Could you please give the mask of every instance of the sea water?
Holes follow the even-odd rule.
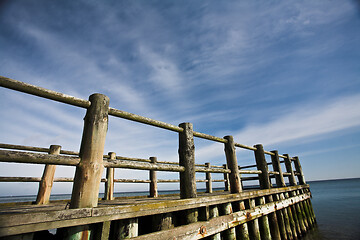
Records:
[[[360,240],[360,178],[355,179],[332,180],[307,182],[309,183],[312,194],[312,198],[311,200],[316,217],[317,223],[316,227],[306,234],[303,238],[305,240]],[[35,201],[37,196],[9,196],[7,197],[0,197],[0,202],[18,202]],[[131,193],[114,193],[115,197],[126,196],[146,196],[149,192],[135,192]],[[52,195],[51,200],[70,199],[70,194],[64,194],[62,195]],[[179,191],[160,191],[159,194],[166,194],[179,193]]]
[[[310,185],[310,189],[312,193],[312,198],[311,200],[316,217],[317,222],[317,226],[306,235],[303,239],[308,240],[360,240],[360,178],[354,179],[332,180],[308,182]]]

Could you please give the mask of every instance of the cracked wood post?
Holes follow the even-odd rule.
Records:
[[[261,144],[259,144],[254,146],[258,150],[254,150],[257,168],[257,169],[262,171],[262,172],[259,176],[259,181],[261,190],[262,189],[269,189],[271,188],[269,172],[268,168],[263,147]],[[267,217],[269,222],[271,235],[271,239],[277,240],[281,240],[280,232],[278,224],[277,217],[275,212],[274,212],[272,213],[271,213],[266,216],[262,217],[263,218]],[[266,203],[274,202],[273,201],[273,199],[272,195],[268,195],[265,197]],[[263,227],[267,227],[266,225]]]
[[[281,234],[281,237],[286,240],[287,239],[293,239],[293,235],[291,227],[288,213],[287,208],[285,208],[278,211],[277,210],[277,215],[279,222],[279,226]],[[273,168],[273,171],[279,172],[279,174],[275,176],[276,183],[277,187],[286,187],[286,185],[284,179],[283,174],[280,163],[278,151],[275,150],[270,152],[274,153],[274,155],[271,155],[272,164]],[[278,201],[284,199],[284,195],[281,193],[282,194],[277,194],[275,195],[276,199],[274,200]]]
[[[114,191],[114,168],[107,168],[106,171],[106,177],[107,181],[105,183],[105,188],[104,199],[107,200],[114,200],[114,195],[113,197]],[[109,155],[109,159],[114,160],[116,159],[116,153],[112,152],[109,152],[108,155]]]
[[[56,167],[56,165],[46,164],[43,173],[42,178],[39,184],[39,188],[37,196],[36,203],[37,205],[48,204],[50,199],[50,196],[53,184]],[[60,154],[61,146],[57,145],[51,145],[49,149],[49,154],[58,155]]]
[[[231,171],[229,175],[229,177],[231,193],[238,193],[242,192],[242,188],[239,169],[235,150],[235,146],[233,138],[233,136],[225,136],[224,139],[228,140],[225,144],[225,149],[226,159],[228,167]],[[248,228],[246,223],[245,223],[236,227],[236,233],[237,239],[249,239],[249,237]],[[233,209],[236,213],[236,211],[244,210],[245,206],[244,201],[240,201],[238,202],[234,202],[233,205]]]
[[[208,172],[206,174],[206,181],[207,179],[206,186],[206,191],[207,193],[211,193],[213,192],[212,187],[212,179],[211,174],[212,173]],[[205,167],[208,168],[210,168],[210,163],[205,163]]]
[[[151,170],[149,171],[150,185],[150,197],[158,197],[157,177],[157,174],[155,170]],[[150,157],[151,163],[156,164],[157,162],[157,157]]]
[[[293,216],[298,233],[298,237],[299,235],[301,237],[304,233],[305,235],[306,230],[302,217],[301,211],[298,203],[292,206],[292,208]],[[292,167],[292,163],[290,158],[288,154],[284,154],[285,158],[286,159],[284,159],[287,172],[291,174],[288,177],[290,185],[293,186],[297,185],[294,172]],[[296,196],[292,190],[289,195],[290,195],[290,197]]]
[[[178,149],[179,157],[179,165],[184,166],[185,170],[184,172],[180,172],[180,199],[193,198],[197,197],[196,183],[195,172],[195,149],[193,135],[193,125],[190,123],[182,123],[178,126],[184,129],[179,134],[179,151]],[[196,222],[198,213],[196,209],[190,209],[185,211],[186,212],[185,221],[187,224]]]
[[[106,135],[108,127],[108,119],[109,99],[107,96],[100,94],[92,94],[89,98],[91,104],[86,113],[84,120],[84,124],[82,140],[80,150],[80,162],[76,169],[70,205],[70,209],[81,208],[90,208],[97,207],[100,183],[103,170],[103,154]],[[64,239],[91,239],[91,227],[86,225],[66,228]]]

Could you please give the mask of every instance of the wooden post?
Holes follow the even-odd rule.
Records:
[[[305,185],[306,183],[304,175],[302,169],[300,162],[298,157],[296,157],[298,156],[294,157],[294,163],[296,171],[299,175],[297,175],[299,183],[299,185]]]
[[[174,228],[173,220],[173,216],[172,213],[164,213],[162,214],[157,214],[152,216],[152,231],[156,231],[167,230],[173,228]]]
[[[271,235],[269,222],[267,216],[264,216],[259,218],[259,226],[261,238],[261,240],[272,240]],[[258,197],[260,198],[256,198],[256,205],[259,206],[263,205],[266,203],[264,197]]]
[[[229,176],[229,174],[228,173],[224,173],[224,178],[225,190],[223,191],[230,191]],[[223,164],[223,168],[226,169],[228,169],[227,164]]]
[[[212,181],[211,174],[212,173],[208,172],[206,174],[206,181],[207,179],[206,186],[206,191],[207,193],[211,193],[213,192],[212,189]],[[205,163],[206,168],[210,168],[210,163]]]
[[[182,123],[178,126],[184,129],[179,134],[179,151],[178,149],[179,157],[179,165],[185,167],[185,171],[180,173],[180,199],[193,198],[197,197],[196,183],[195,172],[195,149],[193,137],[193,125],[190,123]],[[186,210],[185,223],[193,223],[197,221],[197,209]]]
[[[70,206],[71,209],[80,208],[89,208],[96,207],[98,203],[99,188],[103,169],[103,156],[105,140],[108,126],[108,119],[109,99],[107,96],[100,94],[94,94],[89,97],[91,104],[86,113],[84,120],[84,126],[82,140],[79,154],[81,159],[79,164],[76,168]],[[91,239],[91,231],[89,226],[67,227],[64,239]]]
[[[106,171],[107,171],[106,174],[107,181],[105,183],[105,188],[104,199],[107,200],[114,200],[114,195],[113,197],[114,191],[114,168],[107,168]],[[113,160],[117,159],[116,158],[116,153],[112,152],[109,152],[108,154],[110,159]]]
[[[309,213],[309,208],[308,201],[310,201],[311,200],[306,200],[300,203],[300,207],[302,211],[304,219],[305,224],[307,228],[310,228],[313,224],[313,222]],[[299,185],[305,185],[306,183],[305,179],[300,162],[298,156],[295,156],[294,159],[294,163],[296,172],[298,173],[297,178],[298,176]],[[304,189],[300,190],[300,193],[305,193]]]
[[[157,174],[155,170],[150,170],[150,174],[149,177],[151,182],[150,183],[150,197],[158,197],[157,179]],[[150,157],[151,163],[156,164],[157,162],[157,158],[155,157]]]
[[[298,236],[302,236],[306,231],[306,229],[303,221],[301,212],[300,208],[298,204],[296,204],[292,206],[292,208],[293,216],[298,233]],[[290,185],[293,186],[297,185],[294,172],[292,166],[291,160],[288,154],[284,154],[284,155],[286,158],[284,159],[287,172],[291,174],[288,176]],[[290,197],[296,196],[292,190],[290,193]]]
[[[138,230],[138,218],[133,218],[129,219],[124,219],[116,221],[113,221],[113,230],[112,235],[109,239],[119,240],[126,239],[130,238],[137,237],[139,233]]]
[[[259,144],[254,146],[258,150],[254,150],[257,167],[257,169],[262,171],[262,172],[259,176],[260,188],[263,189],[270,189],[271,187],[269,175],[268,165],[267,164],[263,147],[261,144]],[[267,216],[269,223],[270,227],[271,237],[273,239],[280,240],[281,238],[276,213],[271,213],[266,216],[265,216],[261,218],[266,218]],[[273,202],[273,198],[272,195],[268,195],[267,197],[266,195],[266,203],[268,203]]]
[[[209,207],[209,217],[210,219],[218,217],[219,215],[218,207],[215,205]],[[209,236],[209,240],[221,240],[221,235],[222,234],[219,233],[215,234],[211,236]]]
[[[36,204],[40,205],[44,204],[48,204],[50,199],[50,196],[53,184],[56,167],[56,165],[54,165],[46,164],[43,173],[42,178],[39,184],[39,188],[36,201]],[[61,146],[57,145],[51,145],[49,149],[49,154],[58,155],[60,154]]]
[[[238,193],[242,192],[242,188],[239,169],[235,150],[235,146],[233,138],[233,136],[225,136],[224,139],[228,140],[225,144],[225,152],[226,156],[227,164],[231,172],[229,175],[231,193]],[[246,223],[237,226],[236,228],[236,232],[237,238],[242,239],[249,239],[248,228]],[[237,211],[244,210],[245,209],[245,205],[243,201],[238,201],[240,202],[234,202],[233,204],[233,208],[235,212]]]
[[[288,212],[286,208],[277,211],[278,220],[279,220],[279,225],[281,236],[284,239],[293,239],[293,236],[289,218]],[[276,183],[277,187],[286,187],[281,166],[280,164],[279,155],[277,150],[275,150],[271,152],[275,154],[271,156],[273,170],[279,172],[279,174],[275,176]],[[282,193],[277,195],[275,200],[282,200],[284,199],[284,195]],[[281,221],[283,224],[280,223]],[[286,232],[283,231],[285,230]]]
[[[221,233],[222,239],[225,240],[232,240],[236,239],[237,234],[236,233],[235,228],[231,228],[226,230],[222,232]],[[218,206],[220,207],[220,211],[221,215],[228,215],[232,213],[233,213],[233,211],[231,203],[225,203]]]
[[[250,221],[247,223],[248,225],[249,236],[251,240],[261,240],[261,237],[260,232],[258,219],[253,219],[255,220]],[[247,203],[247,208],[252,209],[256,208],[255,199],[249,199],[244,203]]]

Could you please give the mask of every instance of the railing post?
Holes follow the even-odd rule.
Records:
[[[279,224],[279,227],[282,239],[293,239],[292,234],[292,232],[288,215],[287,210],[288,209],[284,208],[279,211],[276,212]],[[275,175],[276,185],[278,188],[287,186],[286,185],[284,179],[283,174],[280,163],[278,151],[274,150],[275,151],[270,151],[275,155],[271,155],[273,170],[280,173],[277,175]],[[277,194],[274,196],[276,201],[283,200],[285,196],[281,193],[282,194]]]
[[[229,176],[229,174],[228,173],[224,173],[224,180],[225,190],[223,191],[230,191]],[[227,164],[223,164],[223,168],[226,169],[228,169]]]
[[[179,165],[185,167],[185,171],[180,173],[180,195],[181,199],[192,198],[196,198],[197,196],[196,184],[195,171],[195,149],[193,135],[193,125],[190,123],[182,123],[178,126],[184,129],[179,134],[179,151],[178,149],[179,157]],[[197,217],[198,213],[196,209],[191,209],[186,211],[185,223],[193,223],[197,221]]]
[[[157,174],[155,170],[150,170],[149,173],[149,177],[151,182],[150,183],[150,197],[158,197],[158,193],[157,180]],[[157,162],[157,158],[155,157],[150,157],[151,163],[156,164]]]
[[[208,172],[206,174],[206,181],[207,179],[206,186],[206,191],[207,193],[211,193],[213,192],[212,189],[212,179],[211,174],[212,173]],[[210,163],[205,163],[206,168],[210,169]]]
[[[242,192],[242,188],[239,169],[238,166],[235,147],[233,136],[225,136],[224,139],[228,140],[225,144],[225,149],[226,159],[228,167],[231,171],[230,175],[229,173],[230,187],[231,193],[238,193]],[[246,223],[237,226],[236,228],[236,232],[237,238],[242,239],[249,239],[249,237],[248,228]],[[245,208],[244,200],[239,202],[234,202],[233,204],[233,208],[234,212],[242,210],[246,209]]]
[[[84,126],[82,140],[79,154],[81,159],[79,164],[76,168],[70,206],[71,209],[80,208],[89,208],[96,207],[98,204],[99,189],[103,170],[103,154],[106,135],[108,127],[108,119],[109,99],[107,96],[100,94],[92,94],[89,98],[91,104],[86,113],[84,120]],[[91,231],[90,226],[78,226],[67,228],[64,239],[90,239],[91,235]]]
[[[306,183],[302,169],[298,156],[297,156],[295,157],[294,158],[294,164],[296,171],[299,175],[297,175],[299,183],[299,185],[302,185],[306,184]]]
[[[293,215],[296,227],[298,232],[298,236],[302,236],[306,231],[306,228],[303,219],[299,204],[295,204],[292,208]],[[285,158],[286,159],[284,159],[287,172],[291,174],[288,176],[290,185],[293,186],[297,185],[294,172],[292,167],[292,163],[290,158],[288,154],[284,154]],[[295,196],[294,192],[290,192],[290,197],[291,197]]]
[[[50,196],[53,184],[56,167],[56,165],[54,165],[46,164],[43,173],[42,178],[39,184],[39,188],[36,201],[36,204],[40,205],[44,204],[48,204],[50,199]],[[61,146],[57,145],[51,145],[49,149],[49,154],[59,155],[60,154]]]
[[[104,199],[107,200],[114,200],[114,195],[113,197],[114,191],[114,168],[106,168],[106,177],[107,181],[105,183],[105,188]],[[114,160],[116,160],[116,153],[112,152],[109,152],[108,155],[109,155],[109,159]]]
[[[311,227],[313,224],[313,220],[310,213],[308,201],[310,201],[311,200],[306,200],[301,203],[302,210],[304,211],[303,214],[304,218],[305,216],[305,223],[307,227]],[[299,185],[305,185],[306,183],[305,179],[300,162],[299,158],[300,157],[296,156],[294,158],[294,163],[296,172],[298,173],[297,178],[298,176]],[[305,193],[304,189],[303,189],[299,191],[302,193]]]
[[[262,172],[259,176],[260,188],[263,189],[269,189],[271,188],[269,172],[268,168],[263,147],[261,144],[259,144],[254,146],[258,150],[255,150],[255,156],[257,167],[257,169],[262,171]],[[276,215],[275,213],[271,213],[266,216],[265,216],[260,219],[263,219],[267,217],[269,222],[270,227],[271,239],[275,239],[280,240],[281,238],[278,224]],[[272,195],[269,195],[265,197],[266,203],[268,203],[273,202],[273,198]],[[265,223],[264,227],[267,228],[265,221],[264,221],[260,220],[260,225]],[[265,236],[264,239],[268,238],[270,236]]]

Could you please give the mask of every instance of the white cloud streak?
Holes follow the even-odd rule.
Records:
[[[296,109],[290,111],[286,114],[281,116],[270,122],[254,125],[249,125],[240,131],[234,134],[235,141],[244,144],[252,146],[258,143],[262,143],[265,147],[276,144],[280,145],[285,143],[289,145],[296,144],[296,141],[313,141],[315,137],[325,137],[327,134],[353,127],[360,126],[360,95],[354,95],[325,103],[320,103],[317,105],[309,104],[306,106],[301,106]],[[200,158],[208,159],[223,155],[223,152],[219,151],[219,147],[216,143],[196,151]]]

